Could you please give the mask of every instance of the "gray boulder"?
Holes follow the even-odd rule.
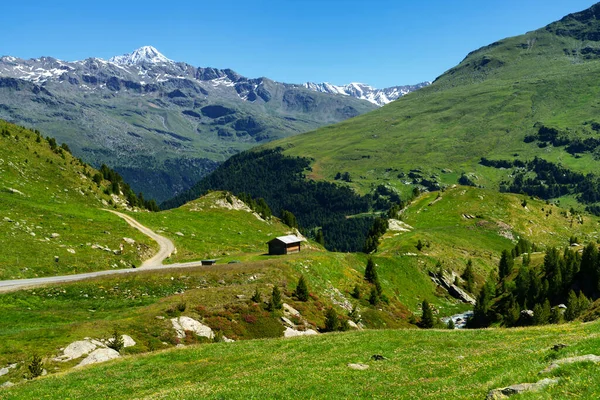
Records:
[[[486,398],[488,400],[497,400],[506,399],[511,396],[517,394],[525,392],[533,392],[538,391],[550,385],[558,383],[558,379],[551,379],[547,378],[534,383],[525,383],[513,385],[503,388],[494,389],[489,392]]]

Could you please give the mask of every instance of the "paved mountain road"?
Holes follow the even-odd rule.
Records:
[[[188,262],[163,265],[163,261],[171,255],[175,250],[175,246],[171,240],[154,232],[131,217],[125,214],[111,210],[106,210],[124,219],[128,224],[137,229],[154,240],[159,244],[159,251],[152,257],[144,262],[140,268],[122,269],[116,269],[101,271],[78,274],[37,278],[10,280],[4,280],[0,281],[0,293],[17,290],[49,284],[58,283],[70,282],[108,275],[136,273],[143,271],[195,267],[201,265],[201,261]]]

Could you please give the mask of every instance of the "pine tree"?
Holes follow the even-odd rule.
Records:
[[[107,342],[107,347],[108,347],[118,352],[122,350],[124,346],[124,342],[123,338],[116,329],[113,331],[113,335]]]
[[[337,314],[335,310],[332,306],[327,310],[326,314],[325,323],[325,330],[326,332],[330,332],[337,331],[339,327],[339,319]]]
[[[305,302],[308,301],[309,297],[309,292],[306,281],[303,275],[301,275],[298,282],[296,289],[295,288],[294,294],[298,300]]]
[[[43,373],[43,365],[42,358],[38,354],[34,354],[32,358],[32,362],[28,365],[29,373],[29,378],[32,379],[41,376]]]
[[[470,325],[474,327],[484,327],[489,325],[490,321],[490,313],[492,301],[495,294],[495,278],[491,273],[486,282],[481,289],[476,302],[473,312],[474,312],[473,317],[469,321]]]
[[[549,323],[554,324],[559,324],[563,322],[563,316],[559,307],[557,306],[552,308],[550,314]]]
[[[546,321],[548,320],[544,320],[543,309],[542,304],[541,306],[538,302],[533,308],[533,314],[534,312],[533,318],[533,322],[532,320],[533,325],[542,325],[548,322]]]
[[[456,328],[455,324],[452,318],[451,317],[448,321],[447,326],[447,328],[452,330]]]
[[[564,316],[565,320],[570,321],[575,320],[579,315],[579,301],[575,292],[571,289],[568,296],[567,305],[566,303],[567,308],[565,311]]]
[[[374,306],[378,304],[379,302],[379,297],[377,293],[377,290],[374,286],[371,290],[370,295],[368,300],[370,304]]]
[[[262,297],[259,291],[258,287],[256,287],[253,295],[251,298],[251,300],[255,303],[261,303],[262,301]]]
[[[578,307],[579,315],[583,314],[586,310],[587,311],[590,305],[590,301],[588,299],[581,290],[578,297]]]
[[[318,229],[316,233],[316,239],[315,237],[316,242],[323,246],[325,245],[325,241],[322,229]]]
[[[598,254],[597,245],[593,243],[589,243],[584,249],[582,253],[580,267],[580,280],[583,284],[587,294],[595,291],[598,278],[598,271],[597,267],[599,258]]]
[[[513,268],[514,262],[511,252],[507,250],[503,250],[501,256],[498,269],[499,275],[500,280],[504,280],[504,278],[511,274]]]
[[[277,286],[274,286],[272,291],[272,295],[267,307],[268,310],[271,311],[277,310],[282,308],[282,304],[281,295],[280,291]]]
[[[468,292],[473,293],[474,289],[475,281],[475,276],[472,265],[472,261],[470,258],[467,262],[467,264],[462,276],[466,283],[465,287]]]
[[[369,258],[367,264],[365,271],[365,276],[364,274],[365,280],[366,280],[371,283],[375,283],[378,279],[377,273],[376,269],[375,264],[372,258]]]
[[[356,299],[360,299],[361,295],[359,286],[357,285],[355,285],[353,291],[351,292],[351,296]]]
[[[516,278],[516,292],[517,300],[519,304],[524,305],[528,297],[530,288],[530,273],[529,269],[526,265],[522,265],[519,270],[518,274]]]
[[[420,322],[421,327],[426,329],[433,328],[434,324],[434,320],[433,313],[431,309],[430,305],[427,300],[423,300],[422,305],[422,313],[421,324]]]
[[[298,228],[298,226],[296,218],[294,214],[286,210],[282,210],[281,213],[281,221],[286,225],[292,228]]]
[[[348,313],[348,317],[353,321],[356,323],[360,322],[361,318],[359,309],[357,305],[353,305],[352,310]]]

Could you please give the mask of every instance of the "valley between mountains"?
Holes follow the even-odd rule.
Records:
[[[600,127],[597,78],[600,68],[600,3],[522,35],[499,40],[469,53],[463,61],[431,82],[380,89],[363,84],[287,83],[244,77],[229,69],[200,68],[171,60],[150,46],[106,60],[95,58],[70,62],[47,57],[25,60],[10,56],[0,57],[0,279],[0,398],[31,399],[309,398],[538,399],[599,399],[600,335]]]

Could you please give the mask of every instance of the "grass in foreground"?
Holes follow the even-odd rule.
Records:
[[[5,391],[3,395],[19,399],[58,398],[116,399],[221,398],[235,399],[264,398],[322,398],[483,399],[490,389],[525,382],[534,382],[542,378],[538,373],[556,358],[600,352],[599,323],[590,323],[520,329],[498,329],[463,331],[434,331],[400,330],[366,331],[287,340],[260,340],[223,344],[200,345],[191,348],[170,350],[145,356],[135,356],[98,366],[42,378]],[[600,381],[594,378],[598,373],[598,365],[583,364],[557,369],[552,375],[561,376],[561,381],[556,386],[523,398],[550,399],[572,398],[595,399],[600,395]],[[366,363],[371,367],[364,371],[351,370],[347,363]],[[570,345],[565,349],[555,352],[549,347],[560,342]],[[370,360],[375,353],[389,358],[383,361]]]

